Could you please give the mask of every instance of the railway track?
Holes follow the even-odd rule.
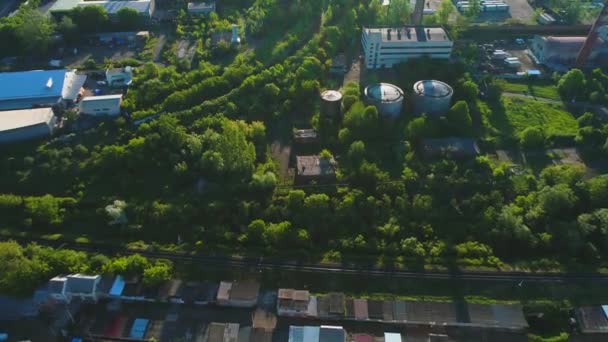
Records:
[[[415,270],[378,268],[374,266],[360,266],[352,264],[309,263],[294,261],[280,261],[259,257],[213,256],[203,255],[196,253],[135,250],[100,244],[83,244],[72,242],[12,237],[2,237],[0,240],[14,240],[21,243],[35,242],[39,244],[57,248],[65,248],[92,253],[101,253],[109,255],[124,255],[139,254],[152,259],[166,259],[176,262],[194,263],[207,267],[227,267],[245,269],[253,269],[258,271],[273,270],[334,274],[359,276],[384,277],[410,279],[448,280],[493,281],[512,282],[540,282],[555,283],[578,282],[603,282],[608,281],[608,274],[584,272],[537,272],[515,271],[486,271],[454,270],[427,270],[421,271]]]

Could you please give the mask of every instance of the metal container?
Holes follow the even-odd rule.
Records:
[[[378,84],[373,84],[366,87],[364,92],[367,103],[371,104],[376,106],[380,115],[395,118],[401,114],[404,98],[404,92],[398,87],[394,85],[386,83],[376,83]]]
[[[445,115],[450,108],[453,90],[449,85],[443,82],[435,80],[422,80],[415,83],[413,89],[413,96],[412,94],[415,115],[421,115],[423,112],[430,116],[440,116]]]
[[[337,117],[341,115],[341,109],[342,95],[339,91],[333,90],[325,90],[321,95],[321,104],[320,108],[322,117]]]

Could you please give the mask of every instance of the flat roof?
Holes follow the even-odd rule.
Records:
[[[0,101],[34,98],[55,97],[59,98],[62,96],[63,86],[67,71],[64,69],[59,70],[38,70],[0,73]]]
[[[0,111],[0,132],[8,131],[25,127],[27,127],[49,122],[54,115],[52,108],[35,108],[33,109],[29,109],[5,111]]]
[[[206,2],[188,2],[187,6],[188,10],[214,10],[215,8],[215,1],[208,1]]]
[[[85,97],[80,101],[83,102],[101,101],[110,100],[118,100],[122,99],[122,95],[120,94],[116,95],[111,95],[91,96]]]
[[[78,7],[96,5],[104,7],[109,14],[114,14],[123,8],[130,8],[142,13],[148,12],[151,4],[151,0],[138,0],[122,1],[118,0],[96,1],[70,0],[59,0],[48,10],[51,12],[66,12]]]
[[[334,159],[328,160],[324,159],[319,156],[315,155],[316,156],[296,156],[296,160],[297,174],[301,176],[327,176],[335,174],[335,165],[336,163]]]
[[[447,32],[441,26],[403,26],[399,27],[364,27],[364,32],[371,34],[382,34],[382,42],[416,42],[439,41],[449,42],[451,40]],[[391,38],[389,40],[389,29]]]

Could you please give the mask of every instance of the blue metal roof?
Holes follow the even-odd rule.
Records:
[[[109,292],[109,295],[116,296],[121,296],[125,286],[125,282],[122,276],[118,275],[115,279]]]
[[[134,338],[143,339],[145,335],[149,321],[149,320],[145,319],[141,319],[137,318],[139,319],[135,319],[130,332],[130,338]]]
[[[12,72],[0,73],[0,101],[36,98],[61,97],[66,71],[67,70],[33,70],[35,71]]]

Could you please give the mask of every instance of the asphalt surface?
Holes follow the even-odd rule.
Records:
[[[12,237],[2,237],[1,240],[14,240],[21,243],[28,243],[32,242],[57,248],[65,248],[94,253],[102,253],[108,255],[121,255],[138,254],[151,258],[160,258],[167,259],[177,262],[186,262],[200,265],[204,267],[215,267],[266,270],[274,270],[352,275],[398,278],[448,280],[535,282],[557,283],[590,281],[599,282],[608,281],[608,274],[585,272],[572,272],[568,273],[552,272],[497,271],[443,270],[432,270],[416,271],[412,270],[379,268],[371,266],[367,267],[350,264],[307,263],[295,261],[273,260],[261,257],[245,257],[211,256],[194,253],[133,250],[99,244],[81,244],[73,242],[57,241]]]

